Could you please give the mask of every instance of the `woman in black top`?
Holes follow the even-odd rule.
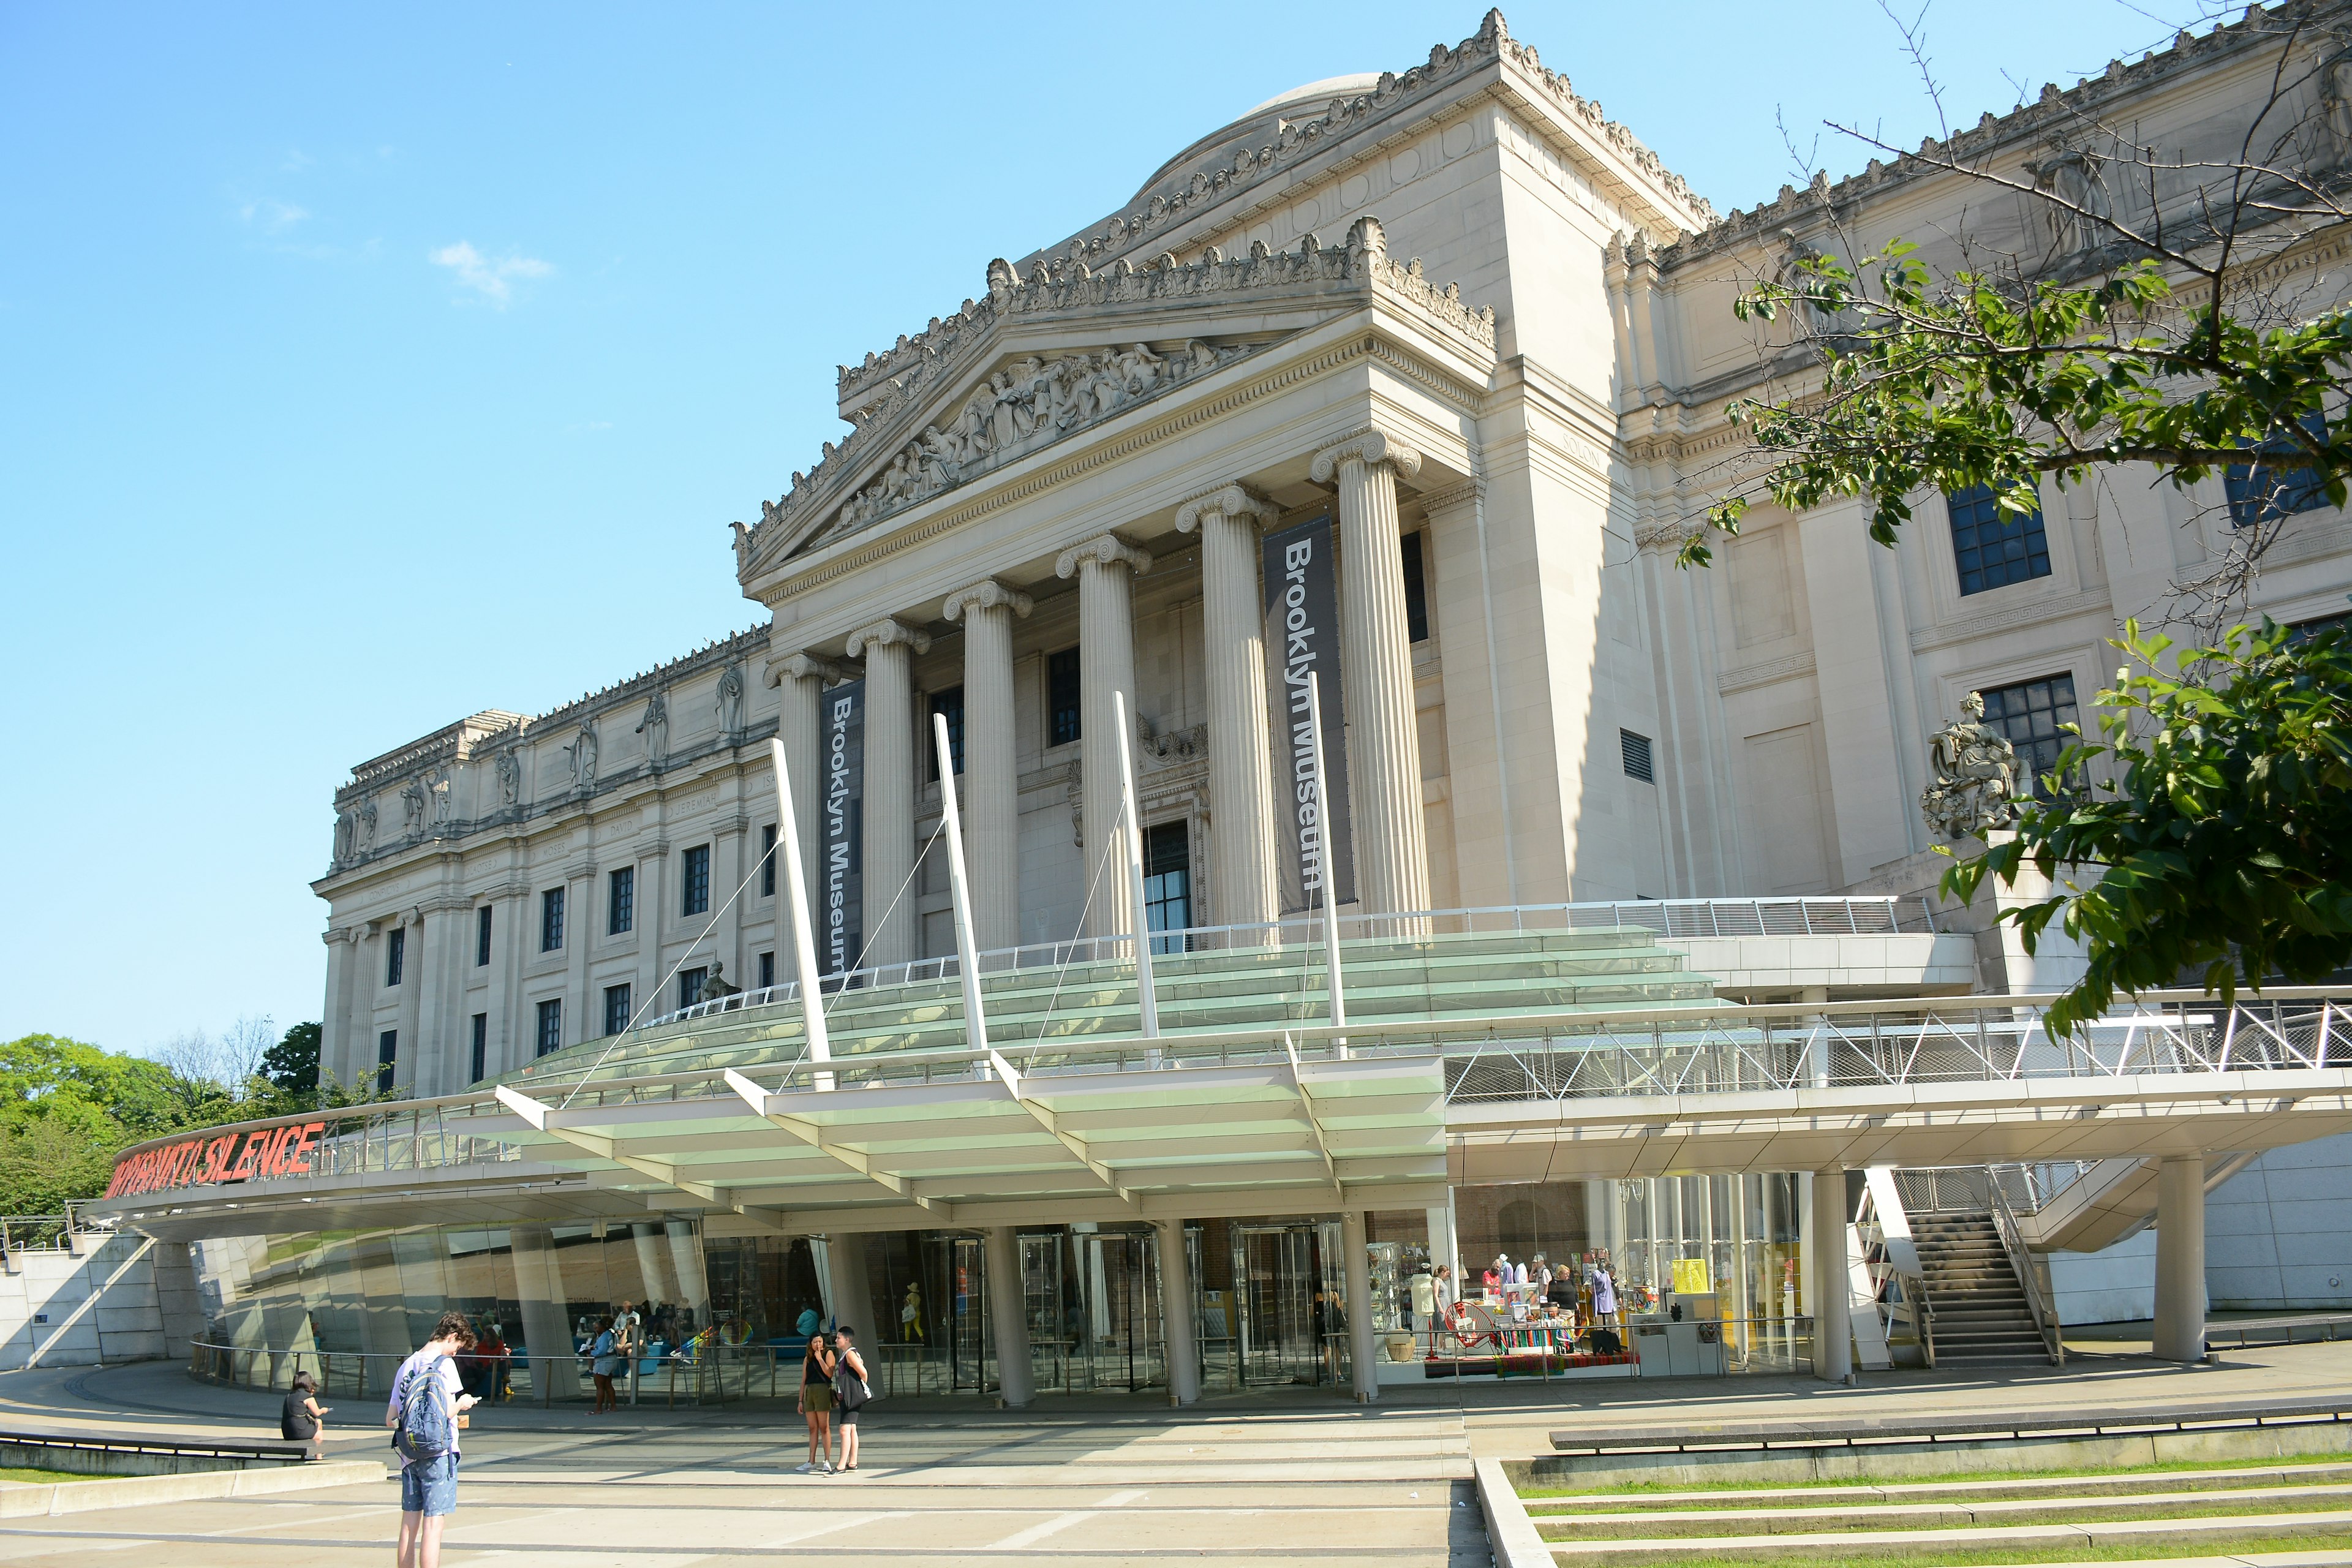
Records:
[[[324,1418],[330,1412],[316,1403],[317,1384],[312,1374],[306,1371],[296,1372],[284,1403],[281,1416],[281,1436],[287,1440],[306,1442],[310,1447],[310,1458],[314,1459],[320,1458]]]
[[[811,1334],[805,1347],[798,1406],[807,1424],[810,1458],[796,1468],[802,1473],[831,1474],[833,1444],[831,1415],[835,1402],[832,1383],[836,1361],[824,1334]]]

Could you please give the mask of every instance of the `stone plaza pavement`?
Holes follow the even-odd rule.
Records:
[[[1582,1422],[1614,1426],[1799,1415],[1961,1414],[2143,1404],[2157,1411],[2187,1398],[2281,1401],[2352,1385],[2352,1342],[2230,1352],[2220,1367],[2179,1370],[2132,1356],[2074,1357],[2065,1371],[1872,1374],[1853,1390],[1777,1378],[1447,1385],[1400,1390],[1370,1412],[1316,1392],[1213,1398],[1180,1415],[1145,1398],[1050,1398],[1020,1414],[936,1400],[882,1400],[868,1414],[861,1473],[827,1479],[791,1474],[805,1452],[791,1407],[761,1403],[689,1412],[646,1405],[613,1418],[512,1405],[483,1413],[468,1436],[461,1507],[446,1539],[450,1568],[497,1559],[503,1568],[661,1568],[726,1560],[1150,1563],[1183,1555],[1305,1563],[1352,1558],[1471,1568],[1488,1560],[1471,1478],[1473,1459],[1546,1453],[1549,1433]],[[141,1550],[181,1568],[336,1568],[385,1561],[397,1523],[395,1490],[387,1481],[244,1500],[179,1503],[0,1524],[0,1563],[87,1564],[101,1552]],[[0,1428],[274,1438],[278,1395],[194,1384],[175,1364],[0,1373]],[[340,1400],[330,1457],[363,1459],[385,1448],[378,1407]]]

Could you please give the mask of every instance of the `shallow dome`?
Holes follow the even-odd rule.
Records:
[[[1203,167],[1229,163],[1237,148],[1257,145],[1272,138],[1285,110],[1311,105],[1318,109],[1335,99],[1368,94],[1378,87],[1381,73],[1365,72],[1329,78],[1296,87],[1262,102],[1195,142],[1161,165],[1139,188],[1134,200],[1142,202],[1173,175],[1197,165]]]

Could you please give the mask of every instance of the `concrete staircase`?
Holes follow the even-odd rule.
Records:
[[[1912,1230],[1934,1314],[1934,1334],[1937,1364],[1955,1366],[2049,1362],[2048,1348],[1990,1213],[1941,1211],[1911,1216]]]

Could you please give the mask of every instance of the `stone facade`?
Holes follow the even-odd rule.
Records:
[[[1929,737],[1970,692],[2064,676],[2084,705],[2115,663],[2103,639],[2229,541],[2219,500],[2131,481],[2044,494],[2047,573],[1963,595],[1942,501],[1923,496],[1895,550],[1873,547],[1852,504],[1790,518],[1760,509],[1709,572],[1676,572],[1672,557],[1743,442],[1724,412],[1766,374],[1731,299],[1835,221],[1864,237],[1931,237],[1970,203],[1992,240],[2037,220],[1911,158],[1723,217],[1491,16],[1476,34],[1408,71],[1327,82],[1263,105],[1181,153],[1102,224],[1017,261],[973,262],[979,295],[838,375],[845,435],[733,533],[736,574],[765,624],[544,716],[485,712],[361,766],[339,795],[328,925],[327,1067],[347,1079],[373,1072],[392,1033],[396,1083],[420,1094],[464,1088],[478,1015],[491,1076],[529,1061],[547,1001],[564,1046],[601,1035],[612,987],[655,1014],[675,1004],[674,967],[718,960],[739,984],[792,972],[774,900],[751,877],[775,813],[766,741],[814,773],[817,701],[831,680],[862,673],[886,733],[869,733],[866,857],[873,916],[890,897],[875,873],[914,867],[907,899],[868,957],[913,957],[952,950],[945,869],[918,858],[940,816],[927,718],[931,696],[964,693],[983,945],[1127,929],[1124,862],[1100,858],[1115,688],[1133,713],[1145,825],[1185,824],[1194,924],[1264,920],[1271,910],[1265,795],[1232,800],[1264,756],[1255,543],[1263,531],[1328,512],[1339,539],[1346,724],[1358,887],[1367,910],[1831,892],[1925,864]],[[2002,167],[2041,160],[2070,115],[2128,113],[2156,139],[2206,136],[2254,86],[2249,39],[2226,28],[1985,123],[1955,142]],[[2299,518],[2263,581],[2258,606],[2285,621],[2337,612],[2352,575],[2352,523],[2326,508]],[[1048,704],[1053,656],[1076,649],[1086,710],[1078,740],[1055,743]],[[686,857],[707,848],[710,913],[681,913]],[[632,874],[633,928],[612,931],[613,873]],[[541,942],[545,895],[564,892],[563,942]],[[1406,546],[1418,548],[1419,604],[1407,605]]]

